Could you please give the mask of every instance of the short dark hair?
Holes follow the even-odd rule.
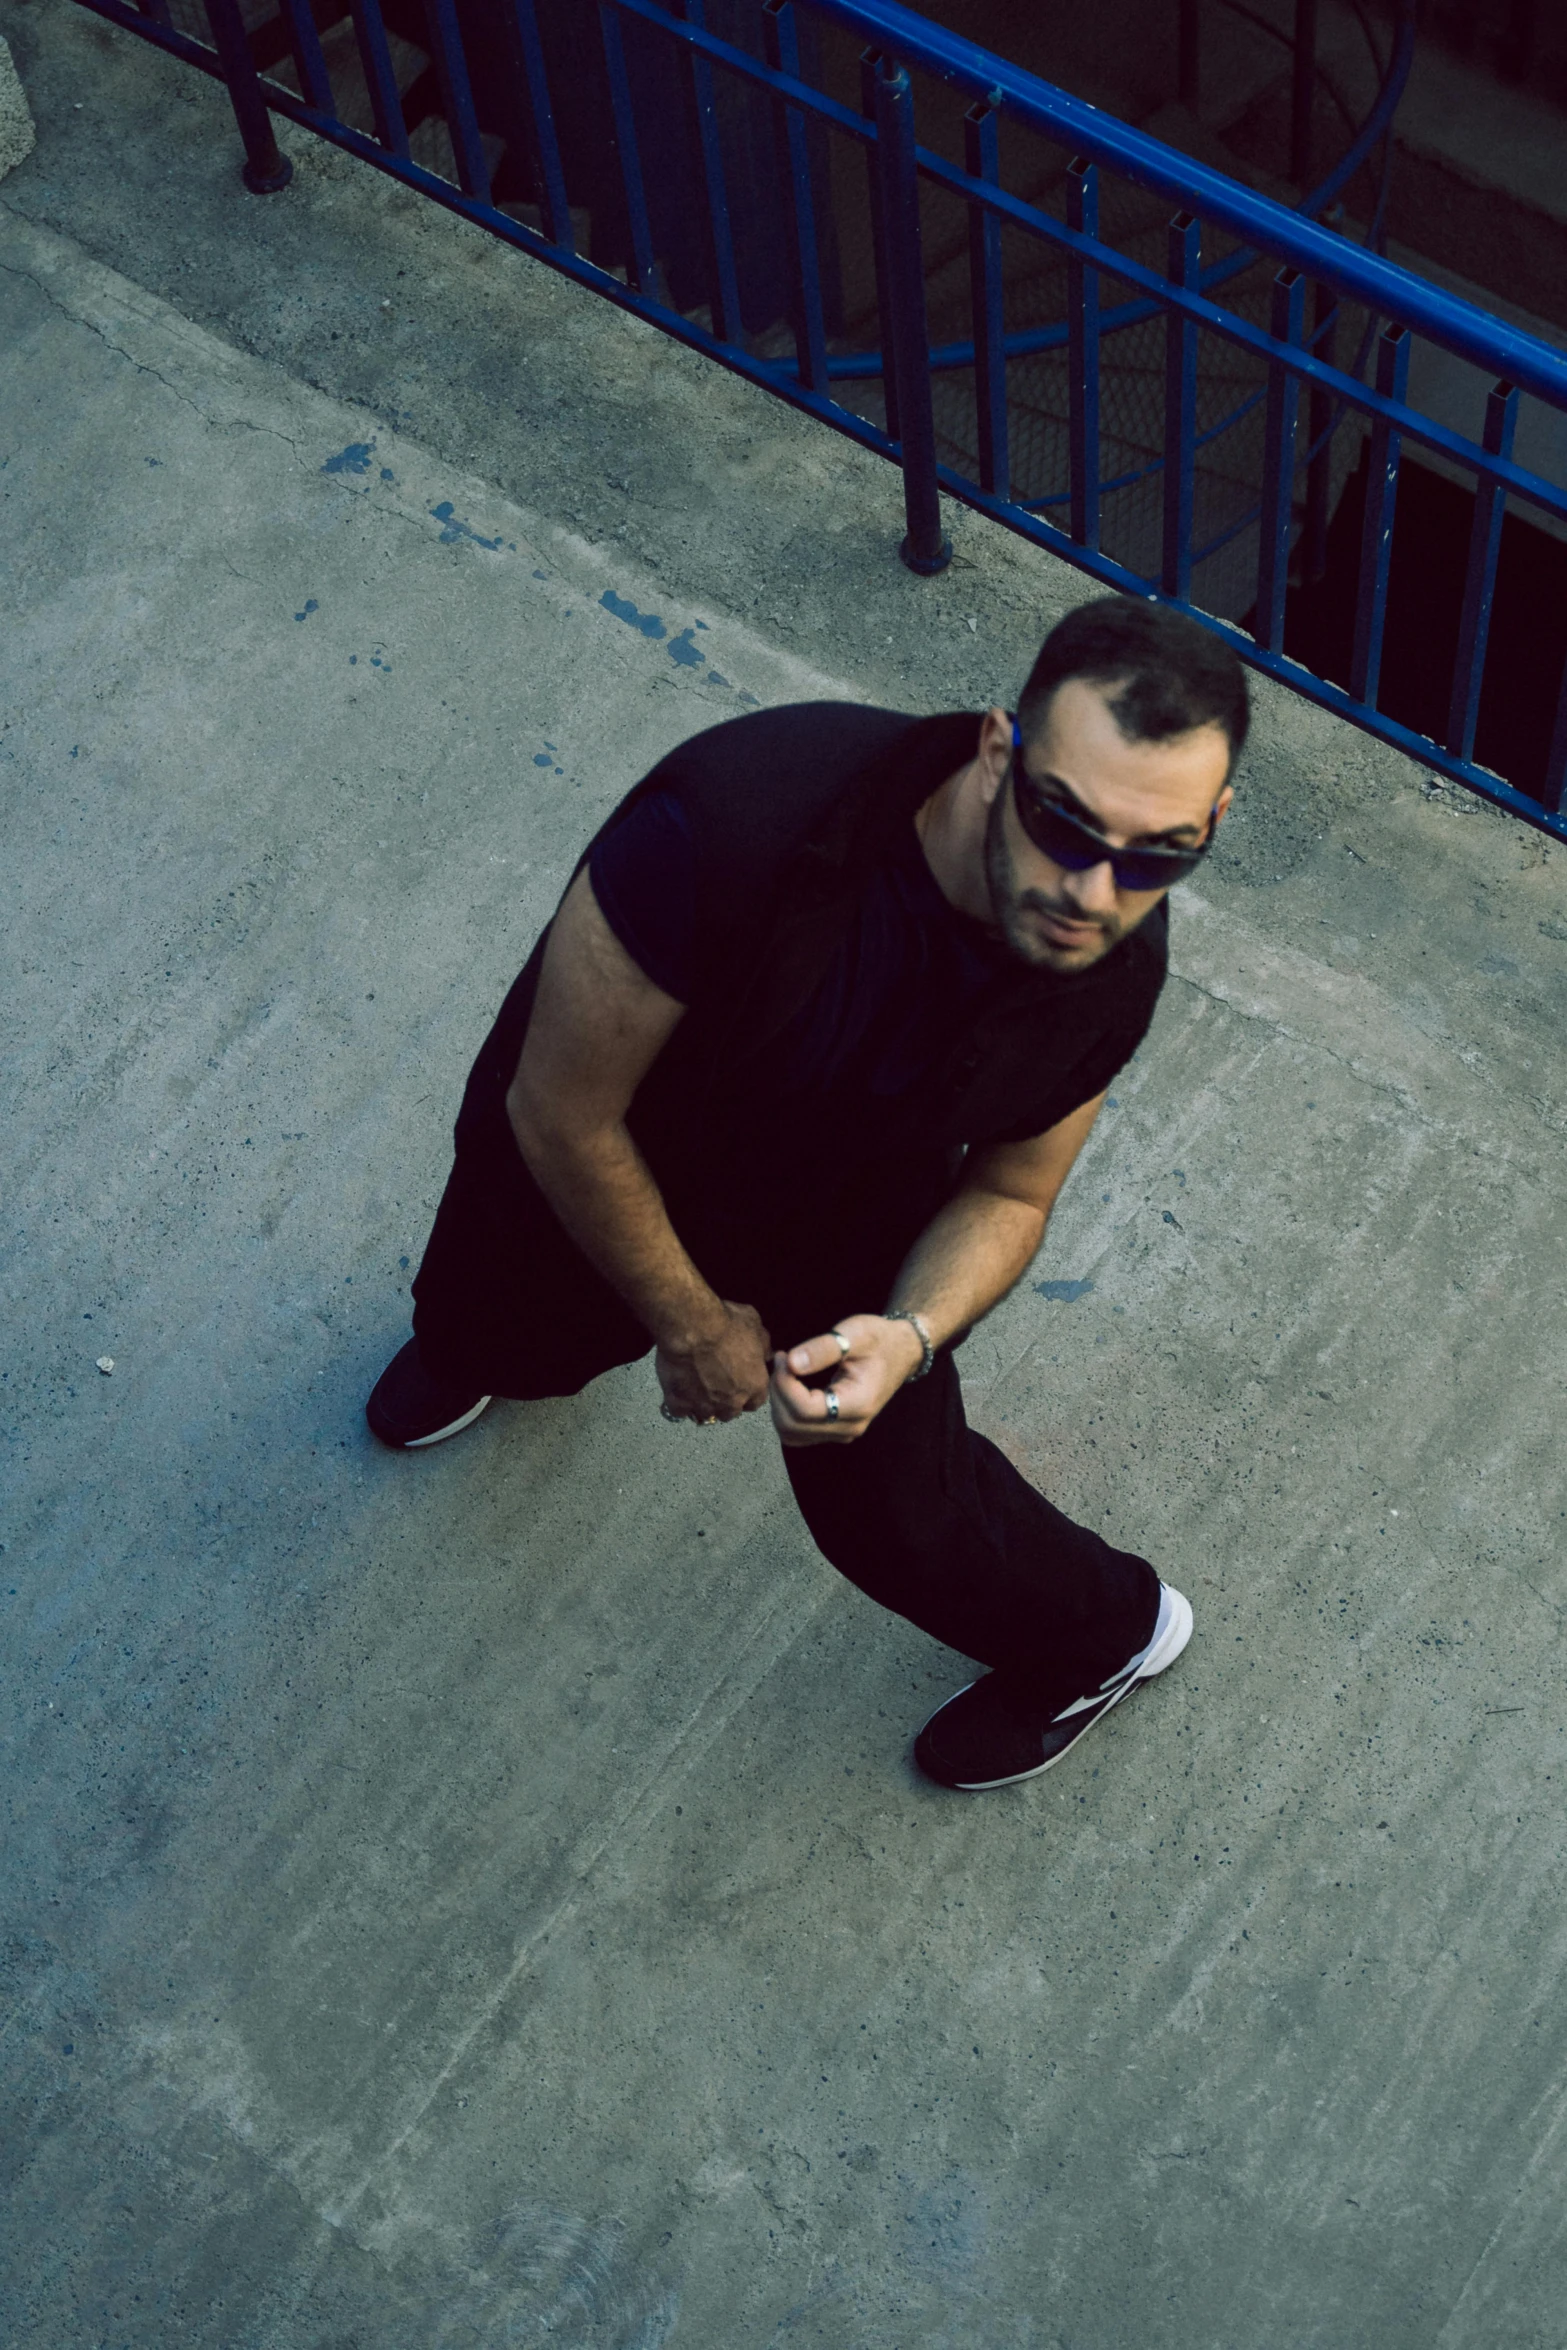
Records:
[[[1046,637],[1018,702],[1018,722],[1026,742],[1033,739],[1045,721],[1048,706],[1059,685],[1073,679],[1120,688],[1106,697],[1121,731],[1128,741],[1162,741],[1210,724],[1219,726],[1229,742],[1231,770],[1240,757],[1250,723],[1246,675],[1234,651],[1211,630],[1165,604],[1114,594],[1075,607]]]

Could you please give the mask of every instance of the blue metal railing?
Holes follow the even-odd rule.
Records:
[[[287,115],[900,464],[905,490],[904,559],[920,573],[943,567],[942,492],[968,503],[1117,589],[1174,600],[1231,641],[1250,664],[1543,830],[1567,840],[1567,672],[1555,694],[1548,747],[1526,791],[1475,759],[1506,510],[1533,514],[1567,537],[1567,489],[1520,466],[1512,454],[1521,394],[1567,414],[1567,357],[1311,218],[1322,188],[1291,210],[887,0],[398,0],[339,0],[374,134],[343,119],[342,59],[329,71],[315,0],[279,0],[268,66],[236,0],[203,0],[211,40],[180,28],[192,0],[82,0],[83,4],[226,82],[246,150],[245,181],[259,192],[287,182],[269,116]],[[1424,733],[1380,706],[1404,445],[1475,486],[1462,577],[1445,719]],[[1363,433],[1364,494],[1346,678],[1336,681],[1286,651],[1291,562],[1302,514],[1324,529],[1322,451],[1341,419]],[[1010,457],[1011,374],[1041,361],[1063,368],[1064,477],[1019,496]],[[865,162],[872,350],[847,335],[836,271],[832,140],[849,142]],[[944,202],[966,218],[969,334],[931,348],[925,243],[931,206]],[[1408,364],[1417,337],[1493,378],[1478,440],[1410,404]],[[415,157],[387,25],[413,11],[435,81],[454,177]],[[1162,363],[1142,358],[1163,414],[1138,446],[1105,425],[1107,372],[1137,331],[1162,337]],[[1205,541],[1197,516],[1209,451],[1262,411],[1245,509]],[[1243,626],[1192,604],[1193,570],[1255,529],[1254,594]],[[1003,185],[998,132],[1042,139],[1067,161],[1060,213]],[[1043,256],[1062,280],[1056,323],[1007,327],[1007,250]],[[918,139],[913,72],[963,96],[961,162]],[[1116,240],[1103,225],[1104,198],[1130,188],[1174,207],[1162,256],[1147,253],[1147,220]],[[972,471],[943,460],[935,397],[972,379]],[[1341,186],[1386,129],[1408,59],[1408,11],[1376,112],[1333,177]],[[526,204],[492,185],[494,88],[526,170]],[[1374,381],[1333,363],[1332,320],[1362,312]],[[1250,386],[1217,420],[1205,413],[1205,370],[1218,356]],[[1141,484],[1159,492],[1148,545],[1110,547]],[[857,106],[822,56],[846,34],[861,49]],[[594,258],[580,252],[573,198],[591,170],[595,191]],[[678,90],[680,219],[671,226],[670,90]],[[735,108],[743,106],[750,204],[737,206]],[[766,279],[793,356],[755,315]],[[584,143],[581,69],[591,35],[594,120]],[[881,414],[864,414],[841,395],[868,380]],[[1105,278],[1126,297],[1105,306]],[[919,103],[940,115],[941,89]]]

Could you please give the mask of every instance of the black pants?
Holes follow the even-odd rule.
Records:
[[[1067,1519],[966,1423],[955,1360],[944,1352],[927,1378],[906,1384],[862,1437],[849,1445],[785,1449],[783,1458],[799,1508],[822,1554],[867,1595],[982,1664],[1005,1669],[1043,1703],[1060,1703],[1099,1684],[1153,1637],[1159,1585],[1151,1565]],[[574,1394],[601,1372],[650,1352],[650,1335],[567,1236],[523,1165],[493,1090],[482,1086],[482,1058],[457,1128],[458,1155],[413,1289],[420,1350],[435,1375],[515,1399]],[[857,1236],[834,1216],[830,1230],[783,1248],[739,1214],[697,1233],[677,1211],[677,1229],[718,1293],[756,1306],[777,1346],[791,1346],[851,1312],[879,1310],[913,1235],[879,1216]]]

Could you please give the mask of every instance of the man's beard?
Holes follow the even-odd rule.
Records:
[[[1125,926],[1117,916],[1088,916],[1070,902],[1033,889],[1019,890],[1005,834],[1004,809],[1011,788],[1010,777],[990,804],[985,837],[985,870],[996,926],[1010,952],[1032,967],[1063,972],[1082,970],[1102,958],[1121,939]],[[1047,914],[1072,923],[1093,922],[1099,928],[1099,939],[1074,948],[1053,945],[1038,928],[1036,917]]]

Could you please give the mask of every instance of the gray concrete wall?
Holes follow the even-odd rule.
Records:
[[[839,1584],[795,1523],[768,1431],[666,1428],[644,1367],[569,1403],[504,1408],[428,1459],[376,1453],[357,1415],[400,1331],[465,1063],[594,817],[665,744],[736,707],[822,691],[934,709],[1006,695],[1079,577],[962,515],[953,572],[925,585],[900,572],[892,474],[546,273],[305,143],[285,198],[246,199],[217,95],[58,0],[0,0],[41,138],[0,194],[0,770],[6,850],[3,1468],[6,2339],[35,2350],[173,2343],[280,2350],[564,2342],[592,2350],[827,2344],[834,2350],[1471,2350],[1561,2343],[1566,1519],[1562,1447],[1564,856],[1269,688],[1225,847],[1177,909],[1174,980],[1071,1185],[1035,1273],[965,1350],[974,1417],[1067,1506],[1153,1556],[1197,1606],[1188,1656],[1044,1782],[973,1802],[919,1784],[907,1738],[964,1667]]]

